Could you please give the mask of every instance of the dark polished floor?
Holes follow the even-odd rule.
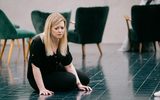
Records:
[[[82,61],[81,52],[81,46],[77,44],[69,44],[72,54],[74,58],[73,63],[77,69],[81,70],[87,73],[91,80],[89,86],[93,87],[93,91],[87,93],[80,91],[61,92],[57,92],[52,96],[40,96],[34,92],[28,83],[26,76],[27,68],[27,63],[23,62],[22,48],[18,49],[18,47],[14,48],[13,54],[10,65],[6,65],[6,61],[7,57],[6,56],[8,51],[8,47],[6,48],[3,60],[1,61],[0,70],[0,100],[62,100],[119,100],[160,100],[160,98],[154,98],[153,93],[158,90],[160,90],[160,50],[157,51],[157,53],[145,53],[141,54],[135,53],[127,53],[116,51],[121,46],[118,44],[102,44],[103,56],[99,58],[99,54],[96,45],[86,45],[86,58]]]

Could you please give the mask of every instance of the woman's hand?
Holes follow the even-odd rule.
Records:
[[[79,90],[84,91],[92,91],[92,88],[88,86],[83,85],[80,83],[77,84],[77,85],[79,89]]]
[[[46,89],[41,89],[43,90],[40,90],[39,94],[42,95],[50,95],[54,94],[54,92]]]

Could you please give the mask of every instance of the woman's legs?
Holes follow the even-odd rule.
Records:
[[[44,77],[43,80],[46,88],[53,91],[65,91],[75,89],[76,85],[76,78],[73,74],[66,72],[55,72],[51,74]]]
[[[44,83],[47,89],[49,89],[55,91],[63,91],[72,90],[77,88],[76,82],[76,78],[72,73],[66,72],[55,72],[49,75],[44,78]],[[89,82],[89,78],[83,73],[77,70],[77,73],[81,82],[83,85],[87,85]]]
[[[67,72],[53,72],[53,73],[48,75],[44,77],[43,76],[43,81],[46,88],[53,91],[66,91],[70,90],[77,89],[76,81],[76,77],[71,73]],[[77,70],[77,73],[81,82],[83,85],[87,85],[89,83],[89,79],[86,75],[86,74],[81,72]],[[32,87],[37,91],[38,91],[37,85],[36,84],[34,80],[31,80],[29,81]]]
[[[77,73],[82,84],[84,85],[88,85],[90,80],[86,74],[78,70],[77,69]]]

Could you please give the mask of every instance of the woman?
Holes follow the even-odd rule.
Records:
[[[67,44],[67,38],[66,21],[64,17],[61,14],[57,13],[53,13],[48,16],[48,17],[45,24],[44,31],[44,32],[34,37],[33,41],[32,42],[30,50],[30,54],[28,66],[28,74],[27,76],[30,84],[35,90],[39,92],[40,95],[50,95],[54,93],[53,91],[62,91],[74,89],[78,88],[79,90],[86,91],[91,91],[92,89],[88,86],[87,85],[89,82],[89,78],[84,74],[78,71],[76,71],[72,63],[72,56],[69,50],[69,48]]]

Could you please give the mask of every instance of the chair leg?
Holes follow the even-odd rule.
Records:
[[[18,47],[19,48],[20,48],[20,44],[18,39],[16,39]]]
[[[11,57],[14,45],[14,40],[15,39],[11,40],[9,53],[8,56],[7,64],[11,63],[10,62]]]
[[[82,44],[82,58],[84,59],[86,54],[85,53],[85,44]]]
[[[2,49],[0,54],[0,58],[1,60],[5,49],[5,48],[7,41],[6,39],[3,44]]]
[[[25,53],[25,39],[23,38],[22,40],[23,50],[24,62],[25,60],[25,56],[26,58]]]
[[[159,46],[160,48],[160,41],[158,41]]]
[[[102,51],[99,43],[97,43],[97,46],[100,53],[100,56],[102,56]]]
[[[153,42],[154,48],[156,53],[156,42]]]
[[[142,53],[142,45],[144,44],[140,43],[139,44],[139,52]]]
[[[28,44],[28,48],[27,48],[25,60],[26,59],[27,61],[28,57],[29,52],[32,39],[30,38],[29,37]]]

